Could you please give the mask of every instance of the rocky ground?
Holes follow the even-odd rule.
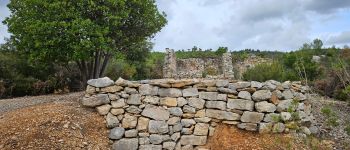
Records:
[[[98,114],[95,110],[81,107],[79,100],[84,93],[69,93],[71,94],[27,97],[0,100],[0,149],[92,149],[109,149],[111,144],[108,138],[108,131],[104,124],[98,124],[98,122],[104,122],[104,118]],[[254,149],[258,150],[271,149],[349,149],[349,137],[344,130],[349,124],[349,119],[350,109],[345,103],[316,96],[312,98],[314,114],[318,121],[318,126],[321,132],[315,137],[305,137],[289,134],[266,134],[264,135],[240,130],[235,127],[220,124],[217,128],[214,136],[209,138],[208,144],[203,147],[215,150],[245,149],[249,150]],[[329,117],[325,116],[321,109],[328,105],[331,110],[337,117],[336,121],[339,125],[333,126],[328,125]]]

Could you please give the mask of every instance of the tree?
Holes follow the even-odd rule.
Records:
[[[222,55],[222,54],[227,52],[228,50],[228,48],[226,47],[220,47],[214,52],[218,55]]]
[[[307,50],[312,49],[312,46],[310,44],[306,43],[304,43],[300,49],[303,50]]]
[[[323,45],[323,44],[322,40],[321,40],[317,38],[312,41],[314,42],[310,44],[313,49],[321,49]]]
[[[71,61],[76,62],[79,67],[82,77],[83,84],[88,79],[101,77],[103,74],[110,59],[117,53],[127,54],[133,52],[132,46],[146,41],[153,37],[155,33],[159,32],[166,23],[165,14],[159,12],[154,0],[78,0],[74,1],[66,0],[53,0],[49,1],[27,0],[11,0],[8,6],[12,14],[3,23],[8,25],[9,30],[12,34],[12,38],[17,49],[24,52],[28,53],[33,60],[44,61],[51,60],[52,62],[66,64]]]

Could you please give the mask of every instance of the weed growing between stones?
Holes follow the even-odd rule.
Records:
[[[337,114],[331,110],[332,109],[328,106],[324,106],[321,110],[321,112],[326,118],[326,123],[328,126],[332,126],[334,127],[339,125],[338,118]]]

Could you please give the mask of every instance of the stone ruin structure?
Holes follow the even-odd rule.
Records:
[[[113,141],[112,149],[117,150],[160,150],[164,149],[168,150],[199,149],[206,144],[209,136],[213,136],[216,126],[220,123],[236,126],[241,129],[261,133],[279,133],[302,132],[305,134],[311,134],[311,128],[315,128],[315,120],[311,112],[311,106],[308,100],[308,94],[309,88],[303,85],[299,82],[291,82],[287,81],[282,83],[272,80],[266,82],[225,80],[219,79],[183,79],[179,80],[171,79],[165,79],[134,81],[129,81],[119,78],[116,82],[106,77],[102,78],[89,80],[85,96],[82,100],[82,104],[87,107],[95,108],[99,114],[105,117],[106,121],[106,127],[110,129],[108,137]]]
[[[259,64],[266,63],[272,63],[272,59],[259,57],[253,54],[250,54],[247,58],[242,61],[236,62],[233,67],[237,72],[236,75],[236,79],[242,79],[243,77],[243,75],[247,70],[252,68]]]
[[[234,78],[234,74],[233,69],[231,53],[227,53],[223,54],[222,58],[196,58],[180,59],[176,59],[175,51],[171,49],[171,50],[167,48],[166,51],[166,55],[164,59],[163,73],[163,77],[166,78],[200,78],[204,77],[219,78],[225,78],[230,79]]]

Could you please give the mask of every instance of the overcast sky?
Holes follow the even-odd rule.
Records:
[[[156,36],[154,40],[155,44],[154,49],[158,51],[164,51],[165,48],[182,49],[188,49],[194,46],[200,47],[204,49],[211,48],[215,49],[220,46],[225,46],[232,50],[238,50],[248,48],[264,50],[275,50],[286,51],[298,49],[304,42],[310,42],[315,38],[320,38],[328,46],[335,45],[342,48],[345,44],[350,45],[350,0],[157,0],[158,8],[167,14],[168,23]],[[0,21],[10,14],[6,6],[9,0],[0,0]],[[4,42],[4,37],[9,37],[6,26],[0,25],[0,43]]]

